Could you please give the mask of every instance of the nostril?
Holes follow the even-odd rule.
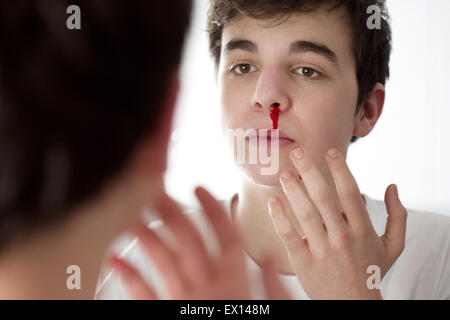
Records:
[[[273,103],[272,106],[274,108],[279,108],[280,104],[278,103]]]

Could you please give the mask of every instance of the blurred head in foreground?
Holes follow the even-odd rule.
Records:
[[[191,1],[182,0],[160,1],[47,0],[25,1],[1,0],[0,5],[0,249],[13,242],[25,239],[34,233],[63,222],[88,208],[97,208],[118,221],[122,228],[137,221],[142,205],[157,195],[161,186],[161,176],[166,167],[166,156],[171,126],[172,111],[175,104],[179,85],[177,74],[184,40],[190,19]],[[80,7],[81,29],[69,29],[66,22],[70,15],[66,10],[71,4]]]

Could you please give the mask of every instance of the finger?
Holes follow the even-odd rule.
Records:
[[[310,258],[310,253],[308,248],[305,243],[301,238],[292,225],[287,216],[281,201],[278,197],[272,197],[269,201],[269,212],[276,231],[288,253],[291,262],[294,267],[302,269],[301,266],[305,264]]]
[[[387,221],[384,235],[382,237],[387,246],[388,251],[394,259],[397,259],[403,250],[405,245],[405,241],[407,220],[407,211],[400,201],[398,195],[397,185],[390,185],[387,189],[385,194],[385,198],[386,208],[388,213],[388,217]]]
[[[207,216],[216,235],[220,248],[221,253],[224,254],[229,251],[235,251],[239,252],[242,251],[242,247],[240,235],[228,217],[222,205],[205,189],[201,187],[196,187],[195,193],[203,208],[206,216]]]
[[[133,230],[135,234],[138,238],[139,242],[162,275],[169,290],[172,294],[176,295],[189,290],[191,285],[185,271],[182,267],[178,257],[174,251],[166,245],[155,232],[143,224],[141,224]]]
[[[118,257],[114,256],[109,258],[109,264],[118,274],[120,278],[124,283],[126,288],[133,298],[137,300],[157,300],[157,295],[148,285],[137,270],[129,264],[124,260]]]
[[[347,225],[344,219],[341,215],[342,211],[339,206],[337,196],[333,189],[325,179],[319,169],[308,155],[303,148],[298,147],[291,151],[291,159],[295,167],[302,177],[302,181],[314,204],[317,208],[324,222],[330,238],[335,239],[339,239],[343,233],[347,232]]]
[[[294,213],[300,224],[307,238],[310,239],[310,247],[311,251],[319,250],[324,248],[328,241],[328,237],[324,228],[322,219],[316,208],[311,201],[304,186],[301,181],[294,176],[291,172],[285,170],[280,177],[280,180],[283,190],[287,197]]]
[[[349,225],[357,229],[362,230],[369,228],[370,230],[374,231],[373,227],[365,206],[363,202],[359,188],[342,154],[337,149],[331,149],[327,154],[326,158],[335,183],[336,189],[344,212],[347,218]]]
[[[212,263],[203,241],[196,228],[189,219],[179,208],[175,201],[171,199],[168,195],[163,194],[155,204],[155,208],[159,211],[162,218],[177,242],[177,253],[180,257],[179,261],[185,270],[191,284],[196,283],[201,280],[207,281],[214,276],[214,272]]]
[[[287,291],[283,286],[281,282],[277,276],[274,266],[272,258],[268,257],[263,261],[262,267],[263,271],[263,278],[265,286],[267,299],[272,300],[290,300],[291,298]]]

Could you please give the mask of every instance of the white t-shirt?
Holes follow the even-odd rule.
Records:
[[[450,217],[438,214],[408,209],[407,228],[405,248],[400,256],[382,280],[381,291],[383,298],[388,300],[401,299],[450,299]],[[135,239],[131,239],[126,249],[122,251],[122,257],[133,264],[141,273],[144,278],[157,293],[161,299],[168,299],[163,279],[156,268]],[[104,267],[98,281],[96,299],[131,299],[129,295],[116,274]],[[383,201],[375,200],[363,194],[372,223],[378,235],[384,234],[387,217],[387,212]],[[248,272],[250,279],[252,299],[266,299],[261,269],[252,259],[249,255],[246,255]],[[199,209],[185,212],[197,227],[205,242],[208,250],[215,250],[216,243],[206,218]],[[279,279],[294,299],[309,299],[300,284],[295,275],[286,275],[278,274]],[[159,220],[155,220],[148,225],[164,239],[170,241],[170,235]],[[231,199],[222,202],[231,220]]]

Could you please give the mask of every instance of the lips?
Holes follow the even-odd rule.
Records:
[[[248,139],[250,144],[254,145],[259,147],[262,140],[264,136],[262,132],[260,134],[260,130],[265,130],[263,129],[253,129],[255,130],[250,130],[249,135],[248,133],[246,139]],[[294,142],[294,140],[288,136],[288,135],[283,132],[278,130],[279,134],[279,138],[277,142],[277,144],[280,148],[282,147],[286,147],[291,146]],[[272,135],[276,130],[269,129],[265,129],[267,134],[265,141],[269,144],[268,145],[272,146]]]
[[[272,135],[273,133],[274,135],[275,131],[278,131],[280,140],[286,140],[290,142],[291,142],[295,141],[289,136],[282,131],[280,130],[267,129],[259,128],[253,128],[248,130],[253,130],[246,136],[249,138],[260,138],[260,135],[263,136],[263,133],[259,131],[262,130],[266,130],[267,139],[271,139]]]

